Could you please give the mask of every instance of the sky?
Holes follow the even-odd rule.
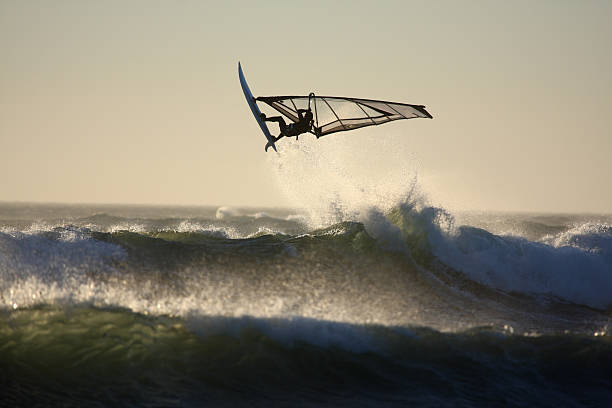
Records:
[[[451,208],[481,210],[612,213],[612,23],[612,2],[606,1],[315,1],[210,2],[204,1],[0,1],[0,201],[204,205],[287,206],[282,180],[274,170],[276,158],[263,152],[265,141],[244,100],[236,73],[239,60],[255,96],[316,93],[424,104],[435,119],[415,119],[333,135],[316,141],[306,136],[299,140],[314,156],[328,149],[342,151],[340,168],[366,172],[371,180],[388,180],[390,172],[416,169],[421,188],[435,204]],[[279,150],[295,149],[295,140],[279,142]]]

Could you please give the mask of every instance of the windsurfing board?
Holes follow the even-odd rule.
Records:
[[[268,141],[266,145],[265,150],[267,151],[268,147],[271,147],[277,152],[275,145],[275,138],[271,135],[269,130],[267,126],[261,117],[261,112],[259,109],[247,83],[242,70],[240,62],[239,61],[238,69],[239,73],[239,77],[242,89],[248,104],[253,114],[261,129]]]

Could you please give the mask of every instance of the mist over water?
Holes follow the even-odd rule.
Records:
[[[310,228],[320,228],[344,221],[356,221],[364,224],[370,234],[390,249],[405,250],[406,248],[398,228],[385,218],[385,214],[400,203],[410,203],[415,206],[422,207],[426,201],[419,188],[416,161],[391,139],[383,139],[375,143],[370,139],[363,139],[358,141],[359,148],[346,140],[328,139],[323,149],[313,147],[313,143],[321,142],[308,140],[304,142],[288,141],[283,147],[282,154],[269,156],[268,161],[275,172],[278,185],[293,206],[307,215],[307,222]],[[385,152],[371,157],[367,152],[374,149]]]
[[[503,291],[548,295],[572,302],[605,309],[612,306],[612,216],[579,217],[549,216],[549,224],[538,220],[537,216],[526,216],[510,225],[512,214],[496,215],[505,220],[506,225],[494,232],[485,230],[491,215],[483,213],[480,217],[461,213],[460,217],[484,228],[458,224],[454,215],[442,208],[431,206],[418,181],[417,166],[410,156],[402,157],[402,149],[389,143],[378,147],[377,152],[387,153],[346,161],[350,147],[338,142],[314,151],[307,143],[289,143],[284,146],[283,155],[273,156],[272,161],[283,189],[292,202],[308,214],[311,227],[318,227],[345,220],[353,220],[363,223],[369,233],[388,248],[399,250],[406,247],[406,233],[411,234],[416,230],[427,237],[427,249],[441,261],[478,282]],[[387,216],[393,212],[400,215],[402,225],[398,225],[397,218]],[[363,171],[356,171],[350,167],[358,162]],[[391,169],[383,174],[369,169]],[[411,231],[401,230],[408,225]]]

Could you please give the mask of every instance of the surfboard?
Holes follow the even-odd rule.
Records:
[[[268,147],[271,147],[277,152],[275,145],[275,138],[271,135],[269,130],[267,126],[261,117],[261,112],[256,104],[255,98],[253,96],[247,83],[242,70],[240,62],[239,61],[238,69],[239,73],[239,77],[242,89],[248,104],[256,120],[265,136],[268,141],[266,145],[265,150],[267,151]]]

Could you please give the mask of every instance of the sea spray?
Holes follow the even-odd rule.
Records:
[[[430,206],[418,183],[414,164],[406,160],[393,161],[399,156],[396,149],[389,155],[397,172],[376,177],[372,174],[349,171],[356,164],[347,152],[350,148],[333,142],[315,149],[311,143],[286,143],[283,153],[271,158],[280,185],[292,202],[308,214],[311,227],[328,225],[344,221],[358,221],[364,224],[367,230],[383,248],[406,252],[411,259],[426,267],[430,267],[433,260],[440,261],[478,283],[506,291],[539,296],[544,295],[594,307],[607,308],[612,306],[612,231],[608,224],[583,224],[569,230],[562,229],[535,242],[519,236],[497,235],[480,228],[456,224],[454,216],[444,209]],[[375,161],[388,152],[380,149],[369,158]]]
[[[399,202],[421,203],[426,200],[419,187],[415,161],[404,151],[388,141],[376,144],[379,150],[383,149],[389,155],[362,156],[363,147],[351,150],[351,146],[337,142],[329,142],[323,147],[300,141],[299,143],[287,143],[280,155],[270,157],[269,161],[275,172],[279,186],[293,205],[308,215],[307,223],[312,228],[320,228],[344,221],[357,221],[363,223],[371,236],[377,239],[384,248],[396,251],[407,251],[406,245],[397,227],[388,219],[387,215]]]
[[[403,203],[388,213],[388,217],[400,230],[413,258],[426,267],[431,266],[431,260],[441,261],[479,283],[507,291],[536,295],[547,295],[568,301],[600,308],[612,307],[612,230],[609,225],[593,224],[581,225],[551,236],[546,236],[540,241],[531,241],[522,237],[509,235],[495,235],[483,229],[464,225],[456,226],[453,217],[442,209],[429,207],[421,208]]]

